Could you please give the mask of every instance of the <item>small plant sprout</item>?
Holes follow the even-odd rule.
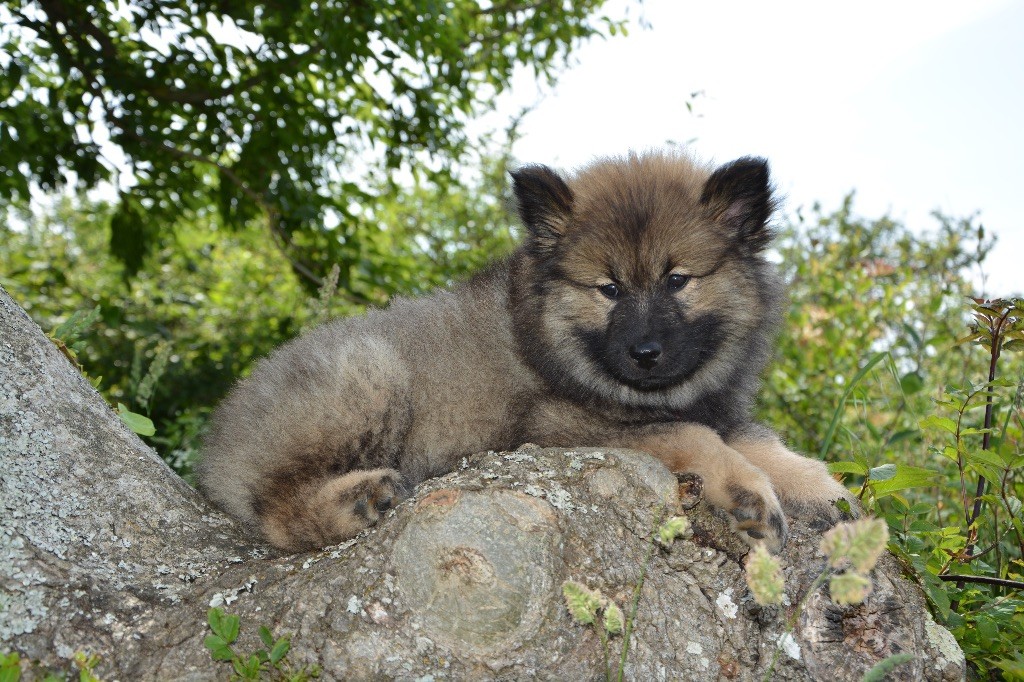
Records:
[[[689,520],[684,516],[673,516],[662,523],[658,530],[658,540],[661,545],[667,548],[679,537],[683,536],[690,528]]]
[[[884,520],[876,518],[866,518],[840,524],[825,534],[820,545],[821,552],[827,556],[832,569],[841,569],[848,566],[847,571],[830,576],[829,588],[833,601],[843,606],[861,604],[872,591],[872,583],[867,574],[873,569],[887,545],[889,537],[888,528]]]
[[[594,624],[599,610],[602,606],[602,602],[607,600],[598,592],[587,588],[581,584],[571,580],[564,582],[562,588],[567,607],[574,620],[580,624],[585,625]]]
[[[93,672],[100,660],[99,654],[89,654],[80,651],[74,654],[73,660],[79,671],[79,682],[101,682],[100,678]]]
[[[758,543],[748,555],[746,561],[746,582],[756,602],[762,606],[781,604],[784,593],[784,582],[779,559],[771,554],[763,543]]]
[[[624,626],[624,619],[621,609],[613,602],[609,601],[604,613],[604,626],[607,633],[613,635],[621,633]]]
[[[612,680],[613,677],[609,662],[609,636],[622,634],[626,626],[621,609],[612,601],[598,591],[592,590],[577,582],[569,580],[563,583],[563,593],[568,610],[575,621],[582,625],[594,625],[601,642],[607,680]],[[603,617],[601,626],[596,625],[598,615],[603,610]]]
[[[857,572],[866,573],[873,569],[887,545],[889,537],[888,527],[884,520],[876,518],[865,518],[855,521],[838,524],[824,535],[820,547],[822,553],[829,558],[832,568],[840,569],[848,562]]]
[[[0,653],[0,682],[20,682],[24,680],[38,680],[42,682],[64,682],[75,679],[79,682],[103,682],[93,671],[101,660],[99,654],[92,654],[81,651],[75,652],[71,659],[75,669],[69,670],[47,670],[40,665],[38,661],[32,662],[23,658],[16,650],[8,653]],[[27,672],[28,678],[22,677]]]
[[[319,676],[320,672],[318,666],[293,668],[286,659],[291,647],[291,639],[289,635],[285,635],[275,640],[268,628],[261,626],[258,631],[260,639],[265,647],[247,656],[243,653],[239,653],[233,646],[240,634],[240,620],[238,616],[226,614],[219,608],[211,608],[208,613],[208,623],[212,634],[205,636],[204,645],[214,660],[230,662],[233,669],[232,680],[286,680],[290,682],[303,682]]]
[[[872,591],[872,584],[869,577],[858,572],[852,570],[840,574],[832,575],[829,584],[830,595],[835,603],[844,606],[861,604]]]

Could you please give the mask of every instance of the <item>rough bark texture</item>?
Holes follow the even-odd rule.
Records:
[[[932,623],[920,592],[888,557],[875,572],[875,593],[860,607],[838,608],[823,590],[811,596],[791,638],[782,636],[791,608],[758,608],[748,593],[740,563],[745,547],[699,496],[699,479],[681,482],[646,454],[618,450],[522,448],[512,453],[485,453],[468,458],[457,472],[427,482],[374,529],[341,546],[303,555],[278,556],[245,536],[233,522],[211,508],[137,438],[0,288],[0,651],[14,650],[49,667],[64,668],[76,650],[101,654],[97,672],[105,679],[206,679],[230,675],[229,665],[213,661],[204,647],[207,608],[217,604],[242,617],[239,650],[256,650],[258,626],[293,635],[292,663],[320,665],[323,679],[604,679],[605,664],[596,630],[573,623],[562,601],[561,584],[569,578],[600,590],[627,611],[659,514],[686,512],[694,527],[693,537],[653,551],[624,669],[627,679],[760,680],[780,640],[784,646],[773,679],[855,680],[879,660],[899,651],[916,655],[895,673],[896,679],[962,679],[964,658],[949,633]],[[796,522],[785,556],[788,598],[795,604],[823,565],[815,532]],[[623,638],[610,642],[617,662]]]

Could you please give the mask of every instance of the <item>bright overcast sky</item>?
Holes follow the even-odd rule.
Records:
[[[728,2],[648,0],[641,5],[615,0],[607,7],[613,17],[628,13],[634,21],[628,36],[587,43],[577,54],[576,62],[524,120],[514,152],[518,159],[572,168],[595,156],[691,140],[698,156],[723,161],[751,153],[769,157],[788,212],[819,200],[827,211],[836,208],[847,191],[856,190],[855,212],[868,217],[893,216],[920,230],[935,230],[934,208],[959,217],[978,211],[982,223],[1001,238],[987,268],[989,296],[1024,292],[1024,200],[1024,3],[993,0],[956,1],[768,2]],[[533,103],[539,96],[529,77],[517,80],[509,108]],[[704,91],[694,102],[696,117],[685,109],[691,91]],[[646,30],[635,25],[639,15],[653,26]]]

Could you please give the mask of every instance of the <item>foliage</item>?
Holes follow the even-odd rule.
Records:
[[[43,669],[37,661],[24,660],[18,652],[13,651],[5,654],[0,653],[0,682],[19,682],[22,678],[23,673],[28,672],[28,679],[37,680],[41,682],[65,682],[73,677],[68,674]],[[78,672],[77,676],[78,682],[102,682],[94,671],[100,660],[99,655],[80,652],[75,652],[71,660]]]
[[[231,680],[284,680],[288,682],[304,682],[310,679],[319,677],[319,670],[316,666],[295,668],[289,664],[287,656],[291,648],[291,638],[289,634],[276,639],[267,627],[261,626],[258,631],[260,641],[265,646],[248,655],[238,653],[234,646],[240,634],[240,620],[238,616],[225,614],[220,608],[211,608],[208,612],[208,624],[212,633],[204,638],[204,644],[214,661],[230,661],[233,671]]]
[[[908,413],[922,413],[930,407],[927,386],[938,388],[952,382],[960,383],[969,373],[970,357],[965,347],[950,348],[963,331],[963,300],[974,291],[971,276],[976,275],[993,243],[972,219],[956,220],[936,214],[940,226],[934,234],[916,232],[888,218],[867,221],[854,215],[852,197],[848,197],[839,210],[828,215],[816,210],[811,217],[800,216],[783,230],[777,247],[781,266],[790,286],[792,304],[780,338],[778,360],[770,368],[762,398],[762,413],[798,450],[844,460],[859,450],[875,452],[889,444],[911,452],[920,436],[916,421]],[[842,406],[842,419],[832,441],[827,439],[835,413],[819,414],[823,406]],[[870,364],[866,377],[858,375]]]
[[[33,182],[46,191],[70,184],[87,189],[108,181],[120,191],[110,219],[110,248],[130,276],[141,269],[146,258],[173,241],[182,222],[206,221],[211,229],[241,230],[257,217],[269,226],[268,238],[285,251],[292,267],[315,287],[334,262],[342,265],[342,289],[351,290],[343,275],[372,250],[377,221],[372,208],[404,191],[392,178],[408,174],[445,192],[453,183],[453,174],[477,142],[466,132],[467,123],[491,106],[520,67],[549,80],[583,38],[617,32],[624,24],[596,14],[605,0],[564,3],[403,0],[364,2],[259,3],[210,0],[97,0],[4,0],[0,5],[0,198],[27,200]]]
[[[100,317],[100,306],[96,305],[91,311],[77,310],[47,336],[61,352],[90,382],[95,388],[99,388],[102,382],[102,376],[90,377],[78,360],[78,353],[84,346],[84,342],[79,340]],[[122,420],[131,430],[140,435],[151,436],[155,433],[154,425],[149,418],[131,411],[122,403],[117,403],[116,412]],[[142,388],[147,396],[151,391],[151,386],[147,384]],[[153,375],[152,371],[147,375],[147,379]],[[161,366],[155,362],[154,366]]]
[[[865,674],[861,682],[882,682],[883,680],[890,679],[890,674],[899,666],[914,660],[914,655],[909,653],[901,653],[892,655],[881,661]]]
[[[658,543],[665,547],[671,546],[676,539],[683,536],[689,531],[690,527],[689,519],[684,516],[672,516],[659,526],[657,537]]]
[[[102,375],[101,391],[112,405],[119,404],[154,421],[156,434],[150,440],[174,468],[189,480],[208,413],[237,377],[244,375],[255,359],[325,317],[361,313],[367,300],[382,305],[396,293],[415,294],[463,279],[488,260],[509,251],[514,243],[512,219],[502,202],[507,155],[489,159],[476,179],[442,193],[433,184],[412,183],[398,194],[394,204],[383,202],[374,209],[383,224],[360,262],[344,272],[345,284],[312,298],[300,284],[282,253],[268,249],[260,225],[249,225],[226,236],[217,232],[211,218],[182,223],[172,238],[154,254],[153,263],[128,282],[122,280],[120,266],[107,251],[112,208],[103,202],[74,197],[56,197],[40,212],[11,207],[9,222],[0,224],[0,282],[44,329],[57,327],[79,312],[99,309],[99,320],[74,337],[79,359],[89,375]]]
[[[5,654],[0,654],[0,682],[18,682],[21,676],[20,655],[16,652],[10,652]]]
[[[752,595],[759,605],[779,605],[782,601],[784,590],[781,562],[769,552],[763,543],[759,543],[748,554],[745,561],[745,576]]]
[[[80,371],[84,370],[83,366],[78,361],[78,352],[82,350],[85,343],[79,339],[98,319],[101,309],[97,306],[90,311],[77,310],[54,330],[46,335],[53,342],[64,356]],[[102,380],[102,377],[97,377],[90,380],[96,388]]]
[[[993,243],[973,220],[954,220],[938,215],[939,231],[921,236],[886,218],[870,221],[854,217],[849,200],[837,213],[799,221],[784,233],[779,251],[792,282],[793,305],[781,340],[779,358],[770,370],[762,404],[763,419],[779,428],[798,449],[830,457],[832,472],[846,475],[866,510],[887,520],[891,537],[889,545],[926,592],[938,620],[952,629],[976,672],[988,677],[1021,674],[1019,651],[1024,643],[1024,576],[1021,501],[1024,497],[1024,411],[1024,357],[1018,353],[1020,305],[1017,299],[988,301],[973,297],[982,264]],[[862,582],[848,577],[849,588],[864,588]],[[1001,329],[1001,342],[994,343],[995,327]]]

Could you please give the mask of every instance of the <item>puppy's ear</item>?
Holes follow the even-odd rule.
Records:
[[[743,157],[719,167],[707,181],[703,189],[700,202],[708,208],[713,219],[717,222],[742,245],[754,253],[761,251],[768,245],[774,235],[768,223],[777,203],[773,193],[767,160],[757,157]]]
[[[550,251],[564,232],[572,211],[573,197],[571,190],[557,173],[547,166],[541,165],[527,165],[511,172],[519,215],[529,231],[529,243],[539,254]]]

